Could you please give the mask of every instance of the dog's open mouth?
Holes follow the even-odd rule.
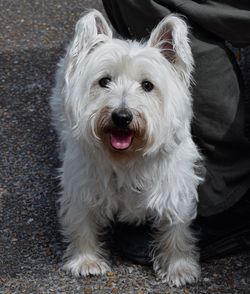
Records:
[[[133,140],[134,134],[131,130],[125,130],[115,129],[110,132],[110,143],[113,148],[117,150],[124,150],[128,149],[131,145]]]

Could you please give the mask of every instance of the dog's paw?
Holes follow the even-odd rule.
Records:
[[[196,282],[199,278],[201,272],[199,263],[194,259],[190,258],[183,258],[181,259],[175,259],[168,262],[168,266],[167,266],[166,270],[162,267],[156,264],[154,267],[157,274],[163,281],[168,283],[169,286],[174,286],[179,287]]]
[[[78,255],[80,256],[74,256],[66,262],[63,268],[66,271],[77,277],[81,275],[81,276],[96,275],[102,275],[111,270],[110,269],[110,268],[106,262],[98,257],[92,256]]]

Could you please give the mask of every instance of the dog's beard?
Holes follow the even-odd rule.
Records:
[[[111,118],[112,108],[110,107],[104,107],[96,114],[95,121],[93,125],[94,126],[92,130],[93,136],[95,138],[101,143],[101,148],[108,152],[111,158],[115,160],[121,160],[125,159],[132,158],[145,153],[153,143],[153,138],[149,135],[147,121],[143,113],[133,109],[129,109],[133,112],[133,120],[129,126],[125,128],[120,128],[114,125]]]

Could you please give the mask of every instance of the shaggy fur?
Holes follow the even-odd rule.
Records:
[[[104,18],[97,10],[91,10],[77,22],[74,39],[69,46],[66,55],[61,61],[58,68],[56,85],[51,98],[53,121],[61,142],[61,158],[63,162],[61,176],[62,194],[60,198],[60,219],[64,235],[69,243],[65,256],[65,269],[76,275],[103,274],[110,269],[98,237],[102,230],[115,216],[119,221],[139,224],[151,219],[155,233],[154,249],[152,255],[154,269],[162,279],[172,285],[180,286],[194,281],[199,277],[200,269],[198,261],[199,257],[195,245],[195,240],[189,227],[191,221],[196,215],[197,187],[201,179],[195,172],[200,156],[190,134],[190,124],[192,117],[192,99],[190,93],[191,74],[193,66],[193,60],[189,44],[187,27],[184,21],[176,15],[171,15],[161,21],[151,34],[149,40],[143,43],[113,39],[111,30]],[[132,116],[132,121],[121,127],[114,122],[113,113],[120,109],[128,111]]]

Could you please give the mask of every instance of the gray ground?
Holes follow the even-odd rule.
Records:
[[[156,279],[150,267],[137,266],[115,257],[113,263],[113,271],[102,277],[76,278],[67,275],[60,269],[62,252],[64,247],[59,233],[56,214],[57,182],[55,175],[55,168],[59,166],[56,151],[56,142],[55,135],[49,123],[49,114],[48,99],[53,80],[53,75],[56,63],[63,52],[63,48],[73,32],[73,25],[85,7],[94,7],[103,10],[101,1],[57,0],[50,1],[46,0],[0,0],[0,16],[1,20],[0,41],[0,83],[1,87],[0,110],[1,123],[0,156],[1,161],[0,178],[0,216],[1,222],[0,265],[0,293],[138,293],[250,293],[250,252],[241,255],[212,261],[208,263],[202,263],[202,275],[198,284],[180,289],[170,289],[167,285]]]

